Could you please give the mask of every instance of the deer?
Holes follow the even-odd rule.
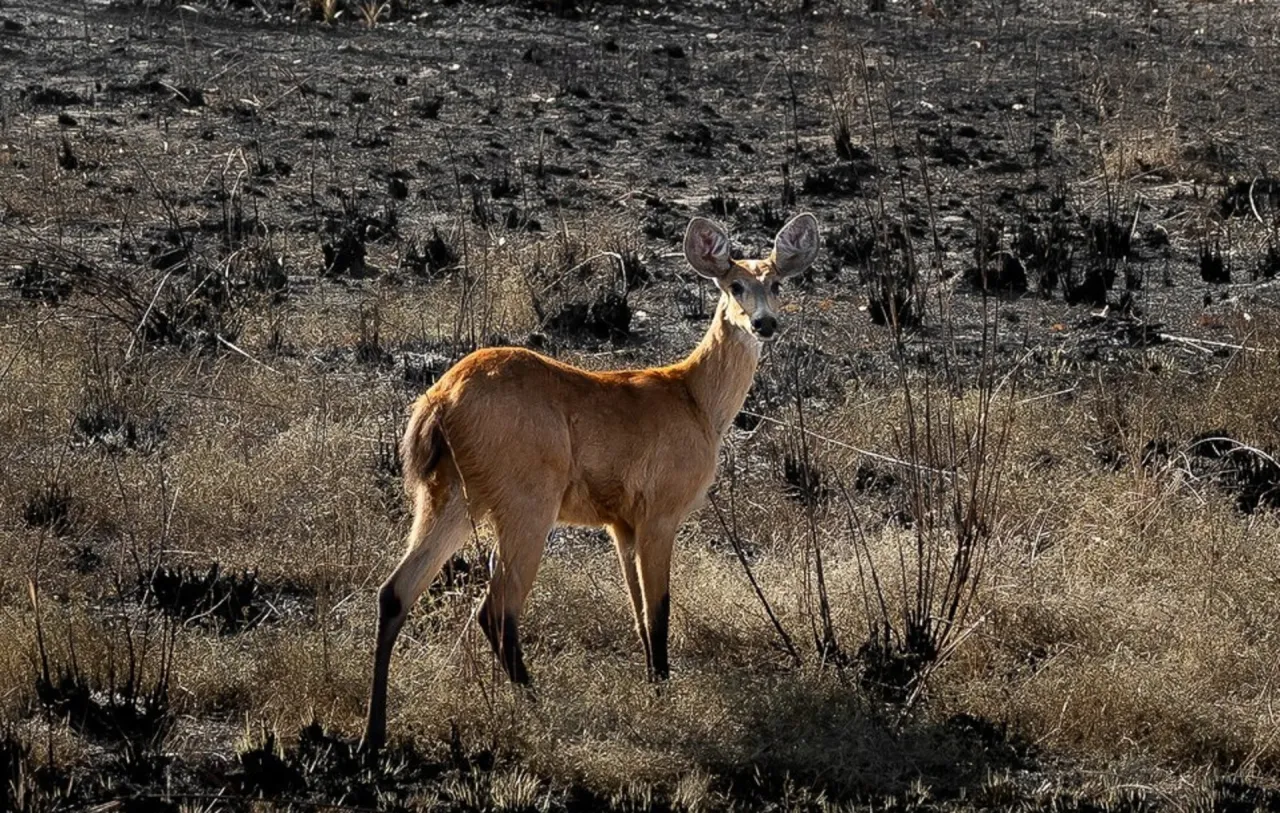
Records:
[[[405,489],[414,509],[404,555],[378,591],[373,670],[362,749],[374,752],[385,744],[388,678],[393,646],[411,608],[479,522],[488,519],[496,537],[487,589],[476,620],[511,683],[529,687],[518,627],[550,533],[558,524],[603,527],[613,539],[651,682],[668,680],[669,579],[675,537],[687,516],[702,504],[715,476],[723,435],[745,402],[759,363],[763,346],[778,331],[782,281],[805,271],[817,256],[820,240],[817,218],[806,212],[791,219],[777,232],[772,252],[764,259],[733,259],[727,230],[699,216],[689,222],[682,245],[692,270],[718,287],[719,301],[703,339],[683,361],[654,368],[591,372],[526,349],[511,347],[479,349],[462,358],[413,403],[400,446]]]

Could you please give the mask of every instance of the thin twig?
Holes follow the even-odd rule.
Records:
[[[1187,447],[1188,451],[1202,444],[1209,443],[1223,442],[1233,444],[1233,448],[1227,453],[1245,452],[1249,452],[1273,465],[1279,465],[1274,457],[1255,447],[1241,442],[1229,437],[1216,436],[1214,437],[1208,437],[1199,439]]]
[[[1250,182],[1248,193],[1248,198],[1251,210],[1260,225],[1267,225],[1260,215],[1256,206],[1254,195],[1254,188],[1258,179],[1256,175]]]
[[[222,344],[228,348],[254,363],[278,375],[283,373],[262,361],[254,357],[233,343],[228,340],[220,334],[215,334],[216,339]]]
[[[1162,340],[1175,342],[1203,350],[1208,347],[1229,349],[1239,351],[1247,351],[1260,353],[1276,351],[1263,348],[1259,348],[1223,342],[1164,333],[1156,334]]]
[[[805,435],[832,445],[855,452],[870,458],[919,471],[950,476],[954,472],[945,470],[935,469],[898,458],[893,457],[854,446],[824,435],[805,429]],[[741,413],[757,419],[790,429],[796,429],[791,423],[748,410],[742,409]]]
[[[162,290],[169,279],[173,275],[173,270],[166,273],[157,286],[150,301],[142,315],[135,330],[125,354],[126,360],[131,357],[135,344],[143,329],[157,301]]]
[[[755,577],[744,551],[740,540],[735,530],[731,529],[718,502],[713,495],[708,495],[708,499],[724,532],[730,543],[760,603],[788,653],[797,667],[801,665],[801,658],[792,640],[778,619]]]
[[[1077,390],[1078,386],[1073,386],[1068,388],[1044,394],[1028,397],[1018,401],[1019,406],[1047,399],[1072,393]]]

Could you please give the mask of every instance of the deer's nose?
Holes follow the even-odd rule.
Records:
[[[770,338],[775,333],[777,326],[777,321],[775,317],[771,316],[761,316],[753,318],[751,323],[753,329],[756,334],[763,338]]]

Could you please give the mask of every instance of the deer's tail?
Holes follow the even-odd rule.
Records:
[[[441,413],[441,405],[424,396],[415,402],[400,447],[403,476],[406,493],[412,496],[450,451],[445,435]]]

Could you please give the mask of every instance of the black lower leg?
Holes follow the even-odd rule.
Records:
[[[490,601],[486,599],[481,608],[478,615],[478,621],[495,655],[500,657],[501,642],[498,636],[499,626],[496,622]]]
[[[505,671],[512,682],[521,685],[528,685],[530,681],[523,659],[518,632],[518,622],[514,614],[494,612],[487,600],[480,613],[479,620],[495,654],[499,659]]]
[[[365,730],[361,745],[365,750],[376,750],[384,744],[385,737],[386,704],[387,686],[390,660],[396,638],[404,622],[405,614],[403,604],[392,588],[385,586],[378,592],[379,613],[374,658],[372,682]]]
[[[379,591],[378,598],[379,615],[378,620],[379,636],[385,631],[403,617],[404,609],[403,604],[393,588],[385,584]]]
[[[664,594],[655,608],[650,624],[648,640],[649,648],[650,677],[654,680],[666,680],[669,676],[668,653],[669,605],[669,594]]]
[[[529,685],[529,676],[523,660],[522,650],[518,635],[518,623],[514,615],[503,615],[501,622],[501,644],[503,665],[508,675],[513,682],[519,685]]]

